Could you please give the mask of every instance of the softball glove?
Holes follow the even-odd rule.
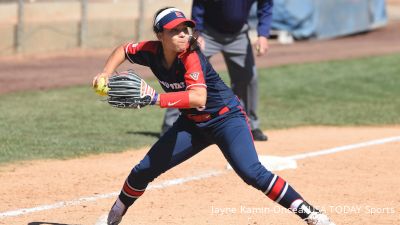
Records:
[[[138,75],[132,70],[128,70],[114,75],[109,78],[108,83],[108,102],[111,106],[121,108],[128,108],[139,109],[144,107],[147,105],[153,105],[157,102],[158,93],[151,87]]]

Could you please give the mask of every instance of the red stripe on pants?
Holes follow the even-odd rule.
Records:
[[[278,178],[269,194],[267,196],[274,201],[277,199],[280,193],[284,187],[285,183],[285,182],[282,178],[278,177]]]
[[[123,188],[124,192],[128,194],[129,195],[136,197],[142,196],[141,195],[145,192],[143,191],[137,191],[132,189],[128,186],[127,182],[125,182]]]

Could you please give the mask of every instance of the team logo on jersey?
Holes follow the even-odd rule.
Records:
[[[132,43],[132,45],[131,45],[133,48],[137,47],[138,43]]]
[[[197,81],[199,77],[199,72],[194,72],[190,74],[190,76],[192,79]]]

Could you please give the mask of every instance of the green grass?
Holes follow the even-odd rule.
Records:
[[[101,97],[95,95],[89,86],[71,88],[37,92],[29,92],[0,96],[0,163],[17,160],[48,158],[66,158],[84,155],[91,153],[114,152],[129,148],[135,148],[150,144],[156,140],[154,136],[159,130],[164,111],[155,107],[147,107],[140,110],[126,110],[110,107],[107,103],[100,100]]]
[[[379,125],[400,124],[400,54],[394,55],[343,61],[336,61],[313,64],[294,65],[275,68],[260,71],[261,81],[259,86],[261,95],[259,112],[265,128],[279,128],[308,125],[333,125],[337,126],[358,125]]]
[[[56,90],[14,93],[0,96],[0,163],[22,160],[49,158],[67,158],[103,152],[113,152],[150,145],[156,141],[164,113],[160,108],[149,107],[139,110],[126,110],[113,108],[100,101],[89,86],[81,86]],[[260,98],[259,114],[263,129],[275,129],[306,125],[333,125],[337,126],[358,125],[379,125],[400,124],[400,63],[400,54],[362,59],[278,67],[259,71],[259,86]],[[159,85],[154,81],[149,82],[158,89]],[[225,81],[228,75],[223,74]]]

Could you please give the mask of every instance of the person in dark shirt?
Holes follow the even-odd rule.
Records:
[[[257,1],[257,8],[258,24],[257,28],[258,38],[256,42],[257,56],[265,55],[268,49],[268,39],[272,15],[273,0],[194,0],[192,8],[192,18],[196,23],[196,30],[200,35],[198,39],[203,53],[208,59],[219,52],[222,52],[224,58],[227,66],[231,81],[231,87],[240,100],[250,120],[250,124],[254,140],[259,141],[265,141],[269,138],[259,129],[259,119],[257,115],[257,111],[259,99],[258,92],[258,77],[254,59],[252,47],[248,35],[249,27],[247,23],[252,5]],[[167,109],[164,119],[161,134],[170,128],[179,115],[178,110],[172,109]]]
[[[159,10],[155,15],[153,28],[158,40],[124,44],[116,48],[108,59],[102,73],[98,74],[94,79],[93,85],[96,86],[98,80],[103,78],[107,79],[125,60],[149,67],[157,78],[166,93],[153,93],[149,105],[158,105],[162,108],[175,108],[181,111],[179,118],[169,130],[155,143],[144,157],[131,171],[124,183],[120,193],[108,214],[107,225],[118,225],[127,211],[145,191],[148,184],[163,173],[190,158],[212,144],[216,144],[219,148],[236,173],[248,184],[261,191],[269,198],[294,212],[309,224],[316,225],[333,225],[326,215],[316,210],[301,197],[284,179],[268,170],[259,161],[247,120],[246,116],[238,99],[219,76],[197,46],[197,42],[190,38],[188,27],[195,27],[195,22],[186,18],[180,9],[167,7]]]

